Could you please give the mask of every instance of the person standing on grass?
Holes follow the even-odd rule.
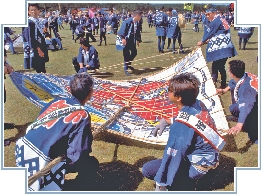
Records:
[[[123,38],[122,39],[122,42],[125,46],[123,50],[124,62],[124,72],[126,76],[130,76],[130,74],[128,71],[128,69],[134,70],[134,69],[131,65],[132,61],[133,61],[137,54],[137,50],[136,45],[139,46],[139,44],[141,41],[141,34],[140,30],[138,26],[138,22],[140,21],[142,16],[142,12],[140,11],[135,11],[133,15],[133,17],[131,17],[125,20],[122,24],[119,31],[118,32],[119,37]]]
[[[158,38],[158,49],[159,53],[164,53],[164,48],[166,37],[167,32],[168,18],[167,14],[164,11],[164,6],[162,6],[158,13],[157,11],[154,20],[154,21],[156,28],[156,35]]]
[[[85,22],[84,26],[86,30],[86,39],[88,42],[90,37],[94,43],[95,41],[96,43],[96,40],[92,33],[92,20],[89,15],[90,14],[87,14],[85,15],[86,19],[86,24]]]
[[[179,26],[178,25],[178,15],[176,10],[172,10],[171,13],[171,17],[169,19],[167,34],[168,41],[170,38],[170,43],[168,45],[168,49],[171,42],[172,39],[172,53],[174,54],[176,53],[175,49],[176,39],[178,39],[179,46],[182,46],[181,41],[181,31]]]
[[[153,160],[144,164],[142,168],[142,174],[147,178],[156,181],[156,191],[189,190],[194,190],[196,179],[198,179],[205,175],[209,170],[217,167],[219,163],[219,152],[225,144],[224,140],[217,131],[213,120],[203,102],[197,99],[199,92],[200,81],[193,75],[188,73],[182,73],[171,78],[169,82],[168,93],[169,100],[176,105],[179,110],[179,114],[170,120],[162,118],[160,122],[152,132],[154,136],[161,136],[165,128],[171,124],[168,139],[162,159]]]
[[[213,81],[216,85],[218,77],[218,71],[220,72],[221,76],[221,84],[220,88],[224,88],[227,86],[226,81],[227,76],[225,68],[225,66],[227,59],[236,56],[237,54],[236,50],[231,40],[230,27],[225,19],[216,16],[216,10],[213,8],[211,8],[206,10],[206,16],[207,18],[210,22],[207,27],[208,28],[206,33],[204,33],[202,40],[197,43],[197,46],[201,46],[207,43],[206,52],[206,59],[207,63],[212,61],[212,77]]]
[[[229,70],[228,68],[229,75],[232,79],[230,81],[228,85],[225,89],[217,89],[217,93],[222,95],[228,91],[232,92],[231,93],[231,99],[232,103],[229,108],[230,111],[233,116],[236,117],[237,123],[234,127],[230,128],[228,132],[230,134],[236,135],[242,130],[248,133],[249,140],[253,143],[258,143],[258,80],[257,76],[247,72],[245,72],[245,63],[240,60],[233,60],[229,62]]]
[[[98,15],[99,24],[100,32],[100,42],[98,46],[102,46],[102,42],[103,38],[105,42],[105,45],[107,45],[106,38],[106,25],[108,21],[107,20],[104,16],[105,15],[99,12]]]
[[[111,10],[111,13],[109,19],[109,24],[111,27],[111,29],[114,35],[115,34],[116,36],[118,28],[118,24],[117,17],[113,10]]]
[[[28,37],[25,39],[29,41],[27,48],[31,51],[28,52],[28,55],[32,56],[32,66],[36,71],[38,73],[46,73],[45,64],[45,63],[49,61],[48,52],[45,40],[45,38],[42,26],[38,18],[39,18],[40,10],[39,5],[35,3],[36,4],[29,4],[28,7],[28,15],[29,13],[28,22],[28,27],[25,27],[23,31],[25,36]]]
[[[80,23],[79,19],[75,17],[77,16],[73,15],[72,16],[72,17],[69,23],[72,33],[72,40],[76,40],[75,39],[74,37],[76,28]]]
[[[53,167],[49,172],[28,187],[28,191],[58,191],[62,190],[64,186],[65,174],[74,169],[78,171],[78,177],[89,184],[88,180],[92,178],[97,172],[99,163],[95,157],[91,156],[93,137],[91,130],[91,117],[85,105],[91,98],[93,94],[93,90],[94,82],[92,77],[87,74],[75,74],[71,79],[69,84],[71,96],[66,98],[58,97],[46,105],[40,112],[40,114],[35,122],[28,126],[25,135],[17,140],[15,149],[16,165],[19,167],[27,167],[27,174],[29,178],[43,168],[53,160],[59,156],[64,156],[64,159]]]
[[[200,15],[197,10],[195,13],[193,13],[191,17],[192,17],[192,21],[194,25],[194,28],[193,28],[195,32],[199,32],[199,26],[198,26],[200,18]]]
[[[152,15],[151,11],[149,11],[147,17],[148,27],[151,28],[153,27],[153,19],[152,21],[153,17],[153,13]]]
[[[238,31],[239,41],[239,50],[244,50],[246,49],[246,45],[248,41],[248,39],[252,36],[254,29],[254,27],[240,27]],[[241,47],[242,43],[243,41],[243,47]]]
[[[93,35],[96,35],[94,34],[98,35],[99,23],[99,21],[96,13],[95,13],[92,19],[92,25],[93,23],[92,29],[93,27],[92,32],[93,30]]]
[[[171,24],[172,12],[172,8],[168,8],[167,13],[166,11],[168,18],[167,33],[167,50],[170,50],[171,39],[169,34],[168,33],[169,29],[171,28]]]

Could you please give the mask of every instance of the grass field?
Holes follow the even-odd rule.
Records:
[[[96,185],[92,186],[91,190],[97,191],[150,191],[154,190],[154,182],[143,177],[140,171],[140,169],[145,162],[162,157],[164,147],[141,142],[124,138],[105,132],[96,136],[93,145],[93,150],[92,154],[100,161],[100,168],[99,175],[95,179]],[[147,23],[144,21],[142,36],[143,41],[138,49],[138,54],[133,63],[135,70],[130,77],[126,77],[123,71],[123,59],[122,52],[115,50],[115,35],[107,34],[107,46],[97,46],[98,42],[91,43],[98,51],[101,64],[101,68],[96,76],[100,78],[116,80],[124,80],[137,78],[155,73],[177,62],[193,50],[197,43],[203,37],[203,29],[200,23],[200,32],[197,33],[192,30],[193,24],[187,24],[187,30],[183,29],[182,43],[187,53],[183,54],[173,54],[166,51],[167,41],[165,47],[165,53],[159,55],[157,47],[157,38],[155,35],[155,28],[148,28]],[[246,133],[241,132],[236,136],[224,136],[227,143],[221,153],[220,164],[217,169],[209,171],[207,175],[198,180],[195,190],[200,191],[234,191],[234,167],[258,167],[258,145],[246,145],[248,139]],[[16,129],[4,130],[4,139],[12,138],[13,142],[4,148],[4,167],[15,167],[15,160],[14,156],[15,140],[20,136],[24,135],[26,127],[38,116],[40,109],[28,101],[18,90],[13,84],[8,75],[5,84],[7,92],[7,101],[4,106],[4,122],[16,123]],[[48,73],[62,75],[70,75],[76,73],[71,62],[72,57],[77,55],[79,44],[74,42],[71,37],[71,32],[68,25],[63,24],[65,29],[58,31],[62,38],[63,47],[67,49],[53,52],[49,51],[49,61],[46,65],[46,69]],[[258,75],[258,64],[256,60],[258,53],[258,28],[255,28],[255,32],[249,41],[245,50],[238,50],[238,38],[237,33],[232,26],[231,31],[232,40],[237,49],[238,55],[231,59],[238,59],[243,60],[246,64],[246,71]],[[67,184],[66,190],[90,190],[84,181],[77,181],[76,173],[66,174]],[[15,48],[20,53],[17,55],[8,54],[8,60],[15,70],[23,70],[23,57],[22,48]],[[230,115],[228,108],[231,102],[229,94],[226,94],[220,98],[225,110],[225,115]],[[15,28],[17,34],[21,33],[21,28]],[[205,57],[205,46],[203,46],[202,51]],[[229,122],[230,127],[236,123]],[[99,35],[95,35],[96,39],[99,40]],[[208,63],[209,68],[212,63]]]

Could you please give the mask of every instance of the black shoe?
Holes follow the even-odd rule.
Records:
[[[15,128],[15,124],[13,123],[4,123],[4,130],[9,129],[14,129]]]
[[[92,41],[92,42],[96,42],[96,39],[95,39],[93,40]]]
[[[159,53],[164,53],[164,51],[162,50],[160,50]]]
[[[134,67],[130,66],[128,66],[129,69],[133,71],[135,70]]]

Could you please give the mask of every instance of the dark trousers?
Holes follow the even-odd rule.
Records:
[[[239,50],[240,48],[241,50],[241,45],[243,41],[243,48],[242,49],[245,50],[247,42],[248,42],[248,38],[240,38],[239,36]]]
[[[199,32],[199,28],[198,24],[195,24],[194,28],[195,26],[195,32]]]
[[[53,32],[55,36],[55,38],[60,38],[60,35],[58,34],[58,30],[56,26],[52,27]],[[50,30],[50,34],[51,36],[51,32]]]
[[[168,49],[171,43],[171,39],[172,41],[172,50],[175,51],[175,48],[176,38],[170,39],[172,38],[168,38]]]
[[[75,69],[75,70],[77,74],[80,69],[80,66],[78,62],[77,61],[77,57],[73,57],[72,59],[72,63]],[[87,69],[89,70],[95,70],[95,68],[91,67],[89,68]],[[85,68],[85,65],[84,66]]]
[[[88,42],[90,37],[92,40],[92,41],[96,41],[95,37],[93,36],[92,32],[86,32],[86,39]]]
[[[95,32],[97,36],[98,34],[98,32],[99,26],[95,26],[92,31],[93,31],[93,35],[95,35]]]
[[[255,102],[253,107],[250,112],[247,116],[245,122],[244,121],[243,131],[248,133],[248,135],[249,139],[253,142],[256,142],[258,139],[258,106],[257,102]],[[239,117],[239,113],[240,113],[239,109],[239,105],[238,103],[234,103],[234,101],[232,101],[233,103],[229,108],[230,111],[233,116],[238,117]]]
[[[128,45],[128,42],[126,46],[123,50],[124,62],[124,71],[126,71],[130,66],[132,62],[130,61],[133,61],[137,54],[137,52],[136,45],[133,43],[129,43]]]
[[[85,34],[83,33],[79,33],[81,34],[78,34],[75,40],[77,40],[84,37]]]
[[[182,159],[178,170],[173,181],[172,185],[167,187],[169,191],[192,191],[195,189],[196,183],[196,179],[193,179],[189,177],[190,167],[190,162],[183,159]],[[153,160],[148,162],[144,164],[142,169],[142,173],[145,177],[149,179],[154,180],[154,178],[159,169],[162,162],[162,159],[156,159],[158,160]]]
[[[72,40],[74,40],[75,31],[76,30],[72,28],[71,30],[72,32]]]
[[[100,43],[102,43],[103,38],[105,42],[106,44],[106,32],[104,30],[104,32],[100,30]]]
[[[224,59],[220,59],[216,61],[213,61],[212,65],[211,69],[212,67],[212,76],[213,82],[217,82],[218,76],[218,71],[220,72],[221,76],[221,85],[222,87],[226,87],[226,76],[227,78],[225,67],[226,62],[228,58],[222,58]]]
[[[37,56],[38,57],[34,57],[32,61],[33,67],[36,71],[38,73],[46,73],[45,67],[45,63],[44,60]]]
[[[99,166],[99,161],[93,156],[89,156],[88,154],[84,153],[83,153],[79,159],[75,164],[71,165],[67,165],[67,170],[66,168],[67,173],[74,172],[78,172],[78,177],[81,177],[83,180],[84,178],[89,179],[87,178],[94,175],[97,173]]]
[[[163,51],[165,43],[166,36],[158,36],[158,49],[159,51]]]

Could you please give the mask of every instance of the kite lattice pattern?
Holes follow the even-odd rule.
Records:
[[[92,126],[97,127],[107,124],[106,121],[114,119],[111,123],[104,127],[109,131],[128,138],[154,144],[165,145],[168,138],[169,128],[166,129],[161,136],[154,137],[152,131],[158,123],[161,118],[170,118],[178,114],[178,110],[168,99],[168,80],[173,76],[180,73],[187,72],[195,75],[201,81],[200,92],[198,97],[206,106],[215,122],[217,129],[222,136],[228,128],[228,123],[225,117],[223,108],[219,98],[216,94],[216,90],[200,47],[190,53],[181,60],[173,65],[155,74],[143,78],[126,81],[117,81],[94,78],[95,83],[94,88],[94,93],[92,98],[85,106],[91,115],[92,121]],[[11,77],[12,81],[24,96],[37,106],[41,108],[56,97],[70,97],[69,86],[69,81],[72,76],[60,76],[48,74],[12,72]],[[128,102],[129,107],[116,116],[120,109],[127,105]]]

